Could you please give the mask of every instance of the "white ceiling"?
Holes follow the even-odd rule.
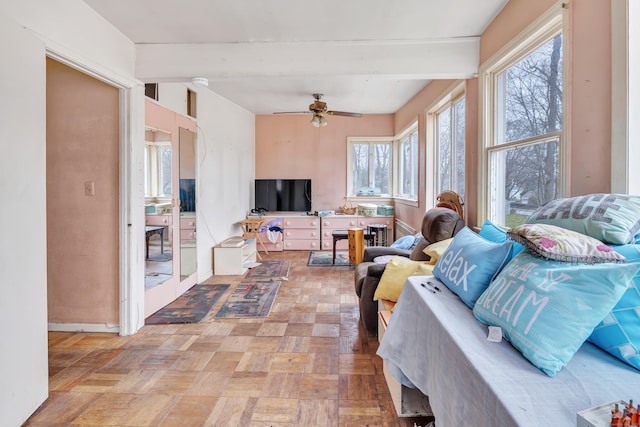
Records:
[[[477,72],[479,56],[479,37],[508,0],[325,0],[318,2],[303,0],[261,0],[257,1],[229,0],[85,0],[85,2],[136,44],[136,77],[145,82],[190,82],[192,77],[206,77],[209,81],[209,89],[256,114],[268,114],[285,111],[304,111],[313,100],[312,93],[323,93],[329,109],[360,112],[365,114],[394,113],[434,78],[469,78]]]

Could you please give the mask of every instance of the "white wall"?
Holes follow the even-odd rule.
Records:
[[[207,89],[199,88],[197,98],[198,131],[197,136],[197,224],[198,281],[202,281],[212,275],[212,247],[233,235],[241,235],[241,230],[237,222],[245,218],[251,207],[252,184],[255,177],[255,115]]]
[[[3,326],[2,347],[0,354],[0,426],[19,426],[46,398],[48,391],[46,270],[46,194],[45,109],[43,99],[45,91],[45,67],[44,44],[0,13],[0,40],[11,40],[11,44],[0,42],[0,55],[3,65],[0,69],[0,130],[2,145],[0,160],[0,195],[3,207],[0,211],[0,222],[3,226],[0,253],[0,322]]]

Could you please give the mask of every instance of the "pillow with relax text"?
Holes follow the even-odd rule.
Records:
[[[590,342],[600,347],[609,353],[639,370],[640,370],[640,272],[634,277],[623,295],[612,310],[605,317],[602,322],[598,324],[589,338]],[[640,246],[629,244],[625,245],[612,246],[613,249],[624,256],[628,263],[640,264]]]
[[[640,264],[582,264],[568,263],[540,258],[528,251],[523,251],[515,257],[499,274],[478,300],[473,309],[474,316],[486,325],[501,327],[504,337],[530,361],[549,376],[553,376],[565,366],[603,318],[607,315],[625,292],[628,283],[640,268]]]
[[[512,247],[512,242],[495,243],[487,240],[465,227],[455,236],[447,248],[438,259],[433,270],[433,275],[441,281],[468,306],[472,308],[478,298],[487,287],[491,281],[504,265]]]
[[[527,218],[527,223],[540,223],[554,225],[581,233],[611,244],[626,244],[632,242],[635,236],[640,230],[640,196],[634,196],[619,194],[593,194],[554,200],[539,208]]]

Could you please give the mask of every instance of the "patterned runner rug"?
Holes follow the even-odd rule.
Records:
[[[171,324],[196,323],[203,319],[204,317],[227,290],[231,286],[228,284],[197,284],[179,297],[173,302],[156,312],[145,320],[145,325]]]
[[[333,264],[333,251],[311,251],[307,265],[310,266],[350,266],[349,260],[348,251],[336,251],[336,255],[335,264]]]
[[[251,279],[262,280],[266,279],[287,280],[289,273],[290,265],[290,261],[260,261],[261,265],[253,268],[248,271],[245,276],[245,279]]]
[[[266,317],[268,316],[280,286],[281,282],[276,280],[268,280],[263,281],[247,281],[239,283],[236,288],[232,293],[216,315],[215,318],[235,318],[258,317]]]

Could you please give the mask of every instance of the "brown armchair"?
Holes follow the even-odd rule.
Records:
[[[404,256],[416,261],[427,261],[431,258],[422,251],[429,245],[455,236],[465,225],[463,219],[453,210],[442,207],[436,207],[425,212],[421,229],[422,237],[412,250],[377,246],[365,248],[363,262],[357,265],[354,273],[355,291],[359,299],[360,316],[367,333],[371,336],[377,335],[377,314],[378,310],[377,301],[372,300],[385,267],[385,264],[374,263],[374,258],[385,255],[397,255]]]

